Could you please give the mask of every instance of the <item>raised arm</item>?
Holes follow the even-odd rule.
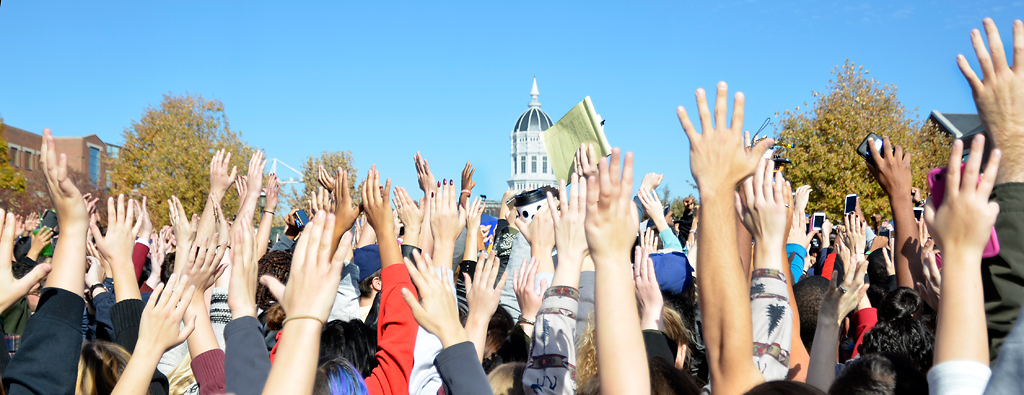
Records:
[[[230,162],[232,154],[222,149],[216,152],[211,159],[210,166],[210,195],[216,202],[220,203],[236,178],[237,168],[230,166]],[[214,208],[208,203],[204,208],[198,223],[194,226],[192,230],[195,234],[194,240],[212,235],[216,226]],[[181,245],[182,240],[178,238],[178,249],[188,251],[190,245]],[[183,261],[176,260],[175,267]],[[184,212],[179,214],[184,216]]]
[[[848,314],[855,309],[866,294],[868,287],[864,282],[864,275],[867,270],[868,261],[861,259],[855,264],[847,263],[842,283],[838,283],[838,270],[832,275],[830,286],[825,295],[819,313],[814,338],[814,346],[811,350],[806,383],[826,392],[830,389],[836,375],[835,365],[837,361],[839,345],[840,329],[841,324]],[[844,241],[837,241],[838,248],[843,249],[846,255]]]
[[[473,261],[477,259],[478,247],[478,239],[480,236],[480,228],[481,218],[484,209],[484,205],[480,197],[472,200],[472,205],[466,205],[466,232],[464,254],[462,258],[463,261]]]
[[[508,276],[508,272],[503,273],[500,279],[497,278],[499,266],[496,254],[491,254],[489,258],[484,258],[475,268],[474,274],[463,273],[464,280],[467,293],[466,297],[469,310],[465,326],[466,331],[476,350],[477,356],[481,363],[484,359],[484,351],[488,325],[499,304],[501,293]]]
[[[914,288],[914,283],[924,281],[922,267],[914,246],[920,245],[913,210],[913,204],[911,196],[912,181],[911,176],[911,155],[898,146],[893,147],[887,135],[884,139],[881,156],[874,145],[874,140],[869,140],[869,146],[875,165],[868,164],[869,169],[888,196],[895,224],[895,232],[889,237],[895,237],[894,261],[897,271],[897,279],[900,286]]]
[[[683,107],[677,107],[679,119],[690,141],[691,171],[700,191],[702,223],[719,224],[723,226],[698,226],[699,241],[697,286],[700,290],[699,300],[712,384],[717,393],[733,394],[745,392],[764,380],[752,362],[750,343],[752,339],[751,314],[749,301],[750,289],[738,255],[730,252],[738,250],[736,227],[727,225],[737,223],[734,199],[734,191],[739,182],[751,175],[759,160],[770,145],[774,143],[771,139],[762,140],[748,152],[743,146],[742,135],[744,96],[740,93],[735,94],[732,126],[727,125],[727,85],[721,81],[718,86],[713,125],[704,90],[699,88],[696,93],[699,114],[703,133],[696,131]]]
[[[352,201],[348,178],[348,173],[339,166],[337,169],[337,175],[334,179],[335,184],[333,188],[334,197],[334,213],[336,217],[334,233],[331,246],[332,255],[338,250],[340,241],[345,232],[350,230],[361,212],[361,207],[355,205]]]
[[[960,360],[973,361],[987,365],[989,358],[980,265],[983,251],[999,212],[998,203],[987,201],[996,180],[1002,152],[997,149],[993,150],[984,173],[979,173],[981,169],[981,155],[970,155],[962,175],[959,166],[964,144],[959,139],[953,143],[946,180],[946,195],[941,205],[937,209],[930,200],[925,213],[925,218],[942,253],[943,272],[936,330],[934,362],[936,366],[943,362]],[[984,145],[984,137],[978,134],[972,143],[971,152],[982,152]]]
[[[266,199],[266,203],[261,214],[255,242],[256,253],[255,257],[262,257],[267,251],[274,218],[279,198],[280,188],[275,174],[271,174],[267,182],[267,186],[263,189]],[[224,240],[228,239],[229,235],[221,235]]]
[[[129,199],[126,204],[124,195],[118,195],[116,206],[113,198],[108,198],[107,206],[108,218],[108,225],[106,234],[102,236],[96,225],[91,226],[96,239],[96,245],[108,260],[113,274],[115,293],[118,302],[130,299],[142,299],[137,282],[132,257],[135,241],[141,222],[134,222],[134,216],[135,204]]]
[[[599,164],[599,175],[587,178],[585,233],[590,253],[595,265],[595,306],[597,357],[602,392],[646,394],[649,390],[649,374],[629,261],[629,253],[635,240],[638,224],[636,208],[631,199],[633,184],[633,154],[626,152],[623,165],[621,151],[614,147],[610,160],[602,157]]]

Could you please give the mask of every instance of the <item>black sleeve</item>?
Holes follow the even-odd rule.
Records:
[[[886,285],[886,290],[887,292],[892,291],[898,288],[899,287],[896,275],[891,275],[887,278]]]
[[[401,247],[402,254],[404,258],[408,258],[411,261],[415,262],[413,255],[413,252],[416,251],[422,253],[421,249],[418,247],[403,244]]]
[[[94,316],[95,320],[95,330],[97,339],[103,340],[116,341],[116,336],[111,319],[111,310],[115,304],[115,296],[110,292],[103,292],[92,299],[92,304],[96,311]],[[132,347],[135,347],[133,342]]]
[[[443,349],[434,360],[434,365],[443,382],[445,394],[450,395],[479,394],[493,394],[492,390],[482,367],[477,358],[476,350],[472,342],[466,341]]]
[[[823,276],[822,269],[823,271],[824,264],[827,259],[828,255],[830,255],[832,251],[832,247],[831,247],[821,249],[817,255],[817,259],[814,265],[814,274],[819,276]]]
[[[656,330],[643,330],[643,338],[648,358],[657,357],[663,358],[667,362],[671,364],[675,363],[675,352],[677,348],[672,340],[667,337],[663,332]]]
[[[0,342],[0,378],[2,378],[11,359],[9,351],[6,345],[6,341],[2,341],[4,342]],[[6,334],[3,329],[1,324],[0,326],[0,335],[6,339]]]
[[[128,299],[116,303],[110,309],[110,317],[114,330],[115,342],[133,354],[138,340],[140,323],[145,304],[141,299]],[[150,395],[165,394],[169,394],[169,382],[165,375],[158,370],[154,370],[149,391]]]
[[[686,240],[689,236],[689,232],[692,228],[693,221],[694,217],[694,212],[690,210],[686,210],[683,214],[680,219],[680,227],[678,236],[681,240],[681,244],[685,246]]]
[[[21,343],[17,352],[19,359],[11,361],[3,375],[3,385],[9,395],[38,394],[75,394],[79,361],[83,337],[82,326],[82,313],[85,307],[85,303],[82,297],[74,293],[59,288],[47,288],[42,291],[36,313],[29,320],[21,339]]]
[[[271,367],[269,356],[262,333],[262,327],[256,317],[242,316],[227,324],[224,331],[225,347],[225,385],[226,393],[233,393],[237,395],[250,395],[261,394],[268,378]]]

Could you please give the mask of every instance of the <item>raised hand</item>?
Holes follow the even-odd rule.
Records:
[[[477,351],[478,357],[483,362],[487,328],[490,319],[499,305],[502,290],[507,280],[508,272],[504,272],[499,280],[497,276],[500,267],[495,253],[488,258],[485,254],[481,253],[479,260],[471,277],[469,273],[463,273],[469,311],[465,328]]]
[[[362,206],[366,214],[366,218],[374,233],[378,235],[377,242],[381,260],[382,269],[394,264],[400,264],[403,260],[400,249],[396,239],[389,236],[393,234],[394,223],[390,201],[391,180],[387,179],[384,188],[380,184],[380,176],[374,165],[370,169],[361,189]]]
[[[318,180],[321,186],[327,189],[332,193],[336,192],[335,188],[337,180],[334,176],[333,178],[330,173],[325,169],[323,165],[319,165],[318,170]]]
[[[45,247],[51,244],[53,235],[53,230],[46,227],[42,227],[35,233],[31,234],[30,247],[27,257],[36,260]]]
[[[523,329],[528,334],[533,333],[533,324],[540,309],[542,302],[542,295],[549,285],[546,279],[540,280],[540,292],[537,292],[536,276],[537,270],[540,265],[539,260],[535,257],[528,261],[524,260],[519,270],[513,271],[513,287],[520,309],[520,315],[519,322],[524,325]]]
[[[664,303],[659,284],[658,284],[653,265],[653,261],[648,254],[652,250],[647,250],[637,247],[634,254],[634,265],[633,274],[637,298],[640,304],[641,329],[664,330],[662,318]]]
[[[741,192],[737,193],[735,198],[738,213],[744,225],[757,243],[758,248],[767,247],[772,247],[774,251],[780,253],[785,236],[788,211],[783,190],[785,182],[780,176],[773,171],[773,161],[761,158],[753,176],[743,181]],[[799,233],[805,234],[805,228],[799,227]]]
[[[186,323],[184,328],[180,328],[183,316],[196,289],[194,285],[187,285],[189,277],[172,274],[167,283],[158,285],[145,307],[140,325],[137,349],[144,348],[152,348],[161,354],[170,348],[184,341],[194,328],[194,320]]]
[[[334,300],[344,263],[341,259],[335,260],[330,254],[330,240],[332,240],[335,217],[320,210],[307,226],[311,226],[311,230],[298,241],[292,261],[292,266],[281,303],[289,317],[311,317],[319,320],[322,324],[326,323]]]
[[[917,290],[923,300],[934,310],[938,310],[941,297],[941,287],[942,279],[941,272],[937,265],[936,256],[934,249],[934,240],[928,240],[922,248],[922,256],[924,272],[925,283],[919,282],[915,283],[915,290]]]
[[[661,201],[656,192],[643,186],[642,185],[637,195],[647,215],[657,228],[659,233],[669,228],[668,222],[665,218],[664,210],[664,206]]]
[[[980,79],[962,54],[957,56],[958,66],[970,85],[981,121],[995,146],[1008,152],[1008,158],[1000,170],[996,183],[1024,181],[1024,166],[1020,161],[1018,148],[1011,143],[1024,137],[1024,48],[1021,44],[1024,40],[1024,25],[1019,19],[1013,23],[1013,53],[1014,59],[1012,69],[1005,54],[1004,46],[996,26],[992,19],[986,18],[983,23],[990,47],[986,49],[980,30],[974,29],[971,33],[971,39],[982,73]]]
[[[411,197],[405,189],[401,187],[395,187],[395,196],[392,201],[405,228],[405,234],[404,243],[413,246],[418,246],[420,237],[421,226],[428,204],[426,200],[421,200],[418,205]]]
[[[806,207],[808,203],[809,199],[809,194],[814,190],[808,185],[803,185],[796,188],[794,199],[794,212],[799,213],[802,215],[805,214]]]
[[[186,264],[179,270],[182,274],[188,276],[188,285],[194,285],[201,294],[213,286],[226,268],[221,262],[224,255],[228,248],[229,235],[224,233],[222,238],[216,235],[193,245],[188,254]]]
[[[558,252],[560,265],[582,265],[584,258],[589,252],[584,226],[587,214],[587,180],[573,173],[571,180],[573,186],[570,191],[564,180],[560,181],[560,199],[556,202],[549,192],[547,196],[548,209],[553,223],[554,239]],[[573,287],[578,287],[579,270],[576,270],[575,282],[564,283]],[[552,281],[557,284],[563,284],[561,278],[556,278]]]
[[[845,229],[846,245],[851,248],[854,259],[861,260],[864,256],[866,245],[866,223],[855,213],[850,213],[845,216],[844,221]]]
[[[471,162],[467,162],[465,167],[462,173],[461,184],[462,190],[461,194],[466,194],[468,190],[470,193],[476,184],[473,179],[473,175],[475,170]]]
[[[835,350],[838,345],[839,326],[849,313],[854,310],[865,296],[869,285],[864,283],[868,262],[862,259],[855,263],[851,261],[844,261],[845,273],[842,284],[837,284],[839,270],[835,270],[831,278],[830,286],[825,295],[818,316],[814,339],[815,347],[811,349],[809,368],[807,379],[807,383],[819,389],[826,389],[830,387],[835,377],[834,363],[835,359]]]
[[[195,236],[196,229],[190,221],[190,218],[185,211],[181,202],[176,196],[172,196],[170,200],[168,200],[169,214],[170,221],[173,229],[176,245],[183,249],[188,249]]]
[[[432,194],[430,202],[430,223],[434,241],[434,247],[433,262],[443,267],[449,265],[444,262],[451,262],[454,249],[454,245],[466,222],[466,209],[459,205],[459,194],[449,180],[444,180],[435,193]]]
[[[333,186],[334,196],[334,207],[333,211],[336,217],[334,236],[334,243],[331,250],[337,250],[337,242],[346,231],[350,230],[359,215],[361,211],[361,207],[354,204],[351,196],[347,171],[338,166]]]
[[[215,193],[218,198],[222,198],[234,181],[237,173],[237,167],[230,167],[231,153],[222,149],[216,152],[210,163],[210,183],[211,193]]]
[[[49,129],[45,129],[40,154],[41,169],[45,177],[47,190],[56,211],[61,230],[61,242],[55,248],[52,264],[53,269],[48,277],[47,286],[64,289],[82,296],[84,292],[82,285],[85,272],[85,243],[88,231],[88,215],[82,195],[69,176],[67,165],[67,157],[63,154],[57,155],[54,139]]]
[[[280,187],[276,174],[271,174],[268,179],[266,187],[262,189],[262,190],[266,197],[266,202],[264,210],[273,213],[276,209],[279,200],[280,192]]]
[[[414,160],[416,167],[419,187],[423,191],[425,195],[428,195],[436,190],[440,185],[435,185],[435,180],[433,175],[430,170],[428,161],[422,157],[419,151],[417,151]]]
[[[409,259],[405,259],[405,264],[409,272],[410,277],[417,289],[417,293],[404,287],[401,291],[402,295],[409,306],[417,322],[425,329],[438,337],[445,348],[469,340],[465,330],[461,325],[455,299],[447,282],[440,279],[435,272],[434,267],[429,258],[421,256],[418,252],[414,252],[413,256],[416,261],[415,265]]]
[[[648,173],[643,177],[640,188],[642,190],[653,191],[659,186],[663,179],[663,174],[653,173]]]
[[[891,199],[906,200],[907,204],[911,202],[911,191],[912,187],[911,172],[911,155],[900,146],[893,147],[888,136],[884,136],[880,155],[873,139],[869,141],[869,148],[875,164],[868,163],[868,168],[879,184]]]
[[[638,247],[650,252],[654,252],[658,250],[657,245],[658,239],[658,235],[652,228],[648,228],[641,232],[640,239],[640,244]]]
[[[581,144],[576,152],[574,162],[574,173],[584,179],[588,179],[592,176],[598,176],[598,160],[593,144]]]
[[[109,261],[113,274],[115,291],[118,301],[130,299],[142,299],[137,284],[134,266],[132,259],[135,241],[142,223],[134,219],[135,202],[129,199],[126,203],[124,195],[119,195],[116,206],[113,198],[108,198],[107,206],[108,218],[106,235],[101,235],[100,231],[94,224],[92,231],[96,239],[96,246],[99,250]]]
[[[144,195],[141,202],[132,200],[135,205],[135,212],[138,213],[140,226],[137,237],[142,240],[150,242],[152,238],[152,234],[154,227],[148,212],[148,198]]]
[[[970,360],[985,364],[989,361],[986,321],[982,288],[981,260],[984,249],[990,237],[1000,209],[998,203],[989,200],[1000,166],[1002,151],[998,148],[992,150],[986,168],[981,172],[982,155],[970,155],[961,172],[960,164],[963,150],[963,141],[955,140],[951,151],[946,176],[946,194],[940,207],[936,208],[932,200],[927,204],[924,216],[935,242],[942,251],[943,272],[936,330],[934,364],[952,360]],[[985,137],[979,134],[973,139],[971,152],[983,152]],[[1018,39],[1024,39],[1024,32],[1017,21],[1015,31]]]
[[[13,214],[0,209],[0,219],[2,219],[2,232],[0,232],[0,311],[5,311],[27,294],[34,285],[38,283],[50,273],[52,267],[46,263],[37,264],[30,272],[20,279],[15,279],[12,271],[13,251],[15,236],[15,219]]]

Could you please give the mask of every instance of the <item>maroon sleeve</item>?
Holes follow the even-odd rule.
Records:
[[[859,352],[859,347],[863,340],[865,334],[869,331],[874,328],[878,321],[876,308],[867,308],[857,311],[852,315],[851,322],[851,326],[855,329],[856,341],[851,358],[856,357]]]
[[[136,242],[134,246],[133,257],[133,262],[135,270],[136,278],[137,283],[141,278],[142,271],[147,257],[150,249],[147,245],[137,242]]]
[[[190,365],[199,388],[200,395],[208,395],[221,394],[225,393],[225,375],[224,364],[225,354],[223,350],[219,349],[212,349],[201,354],[192,360]]]

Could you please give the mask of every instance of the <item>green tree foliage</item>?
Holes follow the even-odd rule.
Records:
[[[888,136],[894,144],[902,146],[912,157],[914,186],[926,190],[926,175],[928,170],[945,165],[951,137],[941,132],[933,125],[923,123],[917,119],[916,109],[909,111],[898,100],[895,85],[881,83],[868,76],[868,71],[847,60],[844,65],[833,68],[834,78],[830,80],[824,92],[812,92],[816,100],[813,106],[802,111],[798,107],[793,111],[785,110],[776,124],[780,134],[780,144],[794,146],[775,150],[794,162],[787,170],[787,177],[795,186],[809,184],[814,190],[811,195],[807,211],[824,211],[832,218],[841,218],[845,194],[858,193],[864,215],[881,214],[883,218],[891,218],[888,199],[869,172],[864,160],[856,152],[857,147],[868,133],[873,132],[881,136]]]
[[[351,151],[324,151],[317,155],[308,156],[302,165],[302,181],[305,185],[301,191],[292,186],[287,192],[283,191],[283,202],[289,207],[295,209],[303,209],[307,206],[306,202],[317,191],[320,184],[318,180],[318,171],[321,164],[327,170],[331,177],[336,177],[336,169],[340,167],[348,172],[349,190],[354,201],[358,202],[360,199],[357,190],[358,168],[355,167]]]
[[[25,192],[25,177],[10,164],[10,153],[7,149],[7,143],[5,135],[5,130],[2,117],[0,119],[0,134],[0,148],[4,148],[0,152],[0,189],[7,191],[11,191],[21,193]]]
[[[241,133],[230,129],[224,106],[219,100],[206,100],[200,95],[186,94],[181,96],[166,93],[159,107],[148,107],[139,121],[133,121],[123,132],[124,143],[117,160],[111,163],[115,187],[113,193],[122,193],[137,196],[148,196],[153,221],[157,226],[167,224],[167,216],[155,214],[166,212],[166,200],[173,195],[180,199],[187,213],[200,213],[205,204],[209,191],[209,162],[216,150],[225,149],[232,154],[231,165],[238,167],[238,174],[245,174],[253,149],[241,137]],[[238,200],[230,190],[229,197],[222,200],[224,213],[232,213],[237,210]]]

